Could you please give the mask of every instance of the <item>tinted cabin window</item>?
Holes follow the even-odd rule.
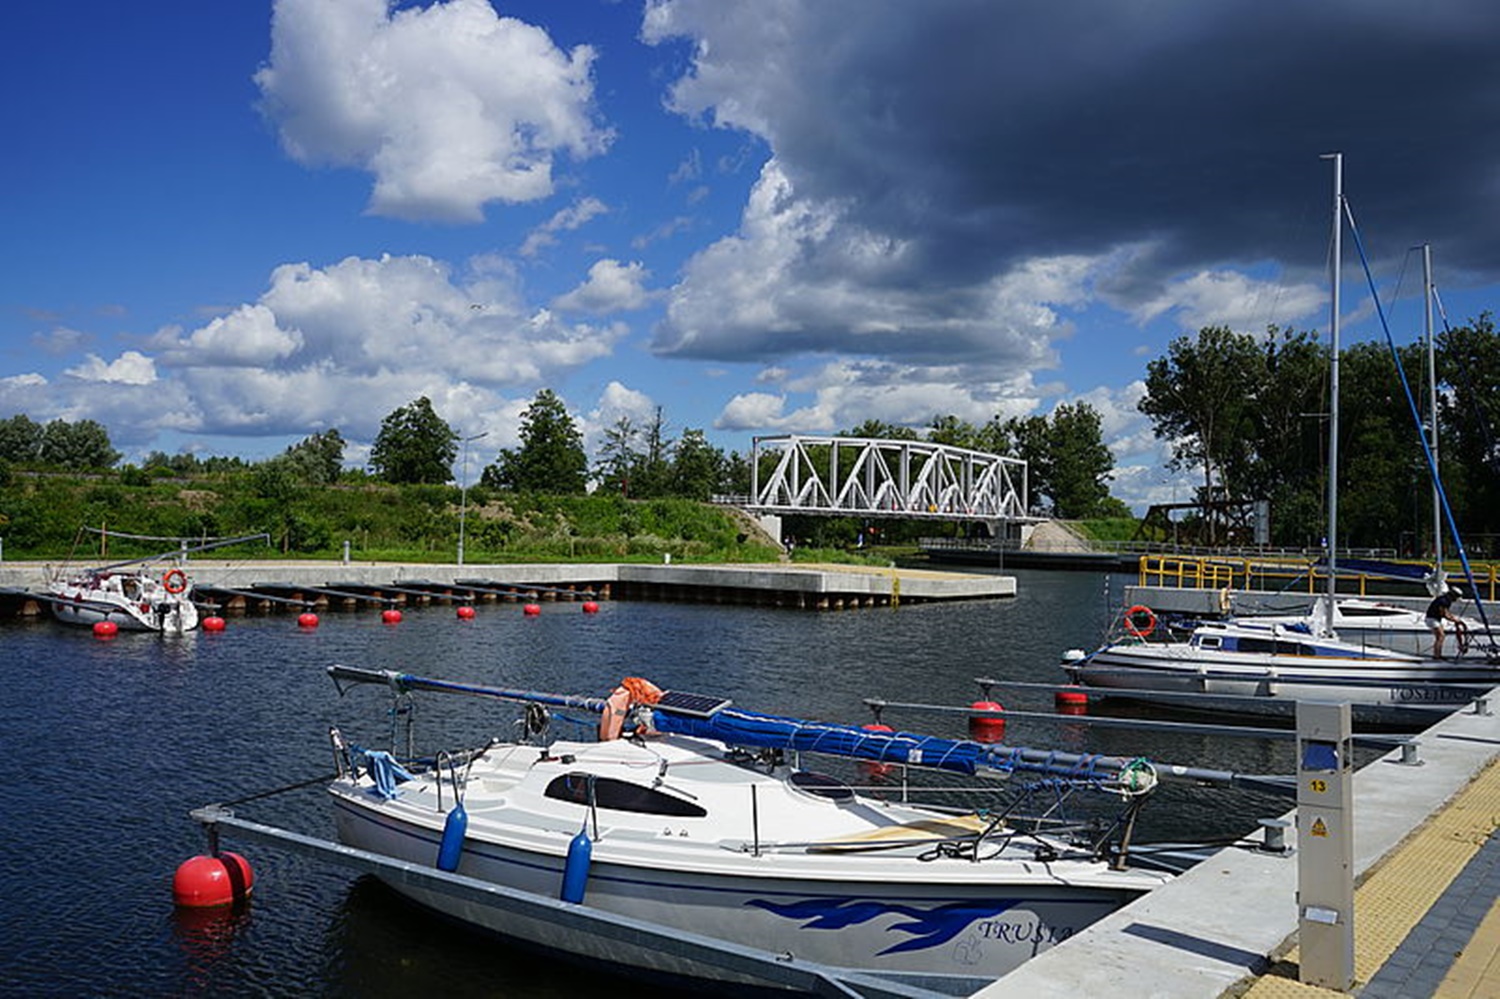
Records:
[[[1236,650],[1242,652],[1252,652],[1285,655],[1296,655],[1309,656],[1317,654],[1315,649],[1302,643],[1280,640],[1244,637],[1240,637],[1237,641]]]
[[[681,817],[705,817],[706,810],[694,803],[642,785],[606,777],[594,777],[593,782],[594,803],[598,808],[648,814]],[[589,775],[580,773],[569,773],[553,778],[545,792],[546,797],[582,805],[589,805]]]

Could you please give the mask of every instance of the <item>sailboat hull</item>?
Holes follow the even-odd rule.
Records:
[[[534,747],[495,746],[469,768],[463,794],[468,819],[456,873],[552,899],[564,896],[570,873],[581,874],[582,904],[614,915],[835,968],[894,978],[951,994],[969,994],[1167,880],[1152,872],[1113,869],[1101,860],[1039,852],[1035,840],[985,841],[976,858],[936,850],[937,830],[966,820],[913,806],[865,798],[845,788],[800,784],[795,776],[727,762],[723,745],[668,736],[645,743],[555,743],[544,755]],[[453,798],[451,784],[418,774],[388,800],[373,792],[368,779],[341,779],[330,787],[338,839],[349,846],[423,865],[433,865],[441,851]],[[740,971],[703,965],[668,949],[620,946],[532,920],[504,906],[463,900],[394,880],[396,890],[451,917],[523,942],[630,969],[686,978],[766,985]],[[589,808],[556,798],[559,779],[598,780],[601,795],[620,793],[619,807]],[[630,811],[668,793],[692,804],[691,814],[649,814]],[[583,827],[591,838],[589,866],[577,873],[570,848]],[[639,781],[639,787],[604,789],[606,781]]]
[[[1101,649],[1085,660],[1067,667],[1073,682],[1128,693],[1132,699],[1169,701],[1183,707],[1181,699],[1153,695],[1194,694],[1210,699],[1193,699],[1192,707],[1265,715],[1290,715],[1298,698],[1349,702],[1357,719],[1367,723],[1413,722],[1413,712],[1429,716],[1449,713],[1472,702],[1500,684],[1500,668],[1488,664],[1385,657],[1271,655],[1204,650],[1189,643],[1117,643]],[[1210,700],[1215,694],[1227,700],[1217,704]]]

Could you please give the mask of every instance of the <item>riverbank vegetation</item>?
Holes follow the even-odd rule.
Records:
[[[272,476],[250,468],[179,477],[128,477],[121,474],[11,473],[0,493],[0,533],[5,560],[114,561],[158,553],[178,547],[177,538],[192,544],[265,532],[268,537],[215,551],[214,557],[339,559],[347,542],[352,558],[361,561],[454,562],[462,529],[466,562],[587,561],[661,561],[665,555],[696,561],[775,561],[783,551],[730,509],[678,498],[631,501],[617,495],[571,496],[505,493],[482,486],[390,484],[361,473],[346,472],[333,482],[315,486]]]
[[[751,457],[715,448],[700,428],[672,435],[661,409],[641,425],[624,416],[603,431],[591,464],[577,423],[557,394],[544,388],[520,416],[518,446],[481,452],[483,433],[463,437],[422,397],[386,416],[361,468],[349,468],[348,444],[336,428],[315,433],[265,461],[154,452],[140,464],[122,465],[104,427],[90,420],[39,424],[20,414],[0,423],[0,555],[12,559],[98,556],[99,531],[109,532],[107,557],[144,555],[168,538],[202,542],[245,534],[266,534],[263,555],[338,559],[347,545],[357,559],[453,560],[463,542],[466,560],[763,560],[788,555],[731,505],[752,490]],[[1320,549],[1326,520],[1330,357],[1315,334],[1272,328],[1260,337],[1208,326],[1148,363],[1140,408],[1172,453],[1170,468],[1203,476],[1191,503],[1259,510],[1272,547]],[[1366,341],[1341,351],[1340,545],[1420,555],[1432,549],[1431,480],[1402,379],[1420,404],[1431,394],[1421,345],[1398,349]],[[1059,404],[1050,414],[972,422],[938,415],[923,430],[871,419],[840,436],[889,440],[920,440],[1024,459],[1031,513],[1073,520],[1098,541],[1170,541],[1202,515],[1186,510],[1164,521],[1138,521],[1109,488],[1116,472],[1099,411],[1082,401]],[[1500,449],[1492,430],[1500,413],[1500,335],[1487,315],[1437,336],[1435,348],[1441,469],[1450,506],[1474,555],[1494,554],[1500,534]],[[915,551],[922,535],[957,535],[980,527],[935,521],[787,516],[782,529],[792,557],[882,562]],[[806,460],[826,469],[833,449],[810,444]],[[1237,535],[1213,538],[1210,517],[1208,542],[1248,544],[1243,518]],[[766,453],[758,480],[767,482],[778,454]],[[469,475],[470,446],[480,466],[477,478]]]

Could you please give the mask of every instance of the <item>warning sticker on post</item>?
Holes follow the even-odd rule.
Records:
[[[1327,827],[1322,818],[1320,817],[1315,819],[1310,829],[1310,835],[1314,837],[1326,837],[1329,835]]]

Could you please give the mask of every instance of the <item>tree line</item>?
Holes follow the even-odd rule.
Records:
[[[1331,356],[1316,334],[1272,327],[1260,338],[1214,325],[1172,341],[1166,355],[1149,362],[1141,411],[1150,418],[1157,438],[1172,442],[1171,468],[1197,471],[1202,477],[1197,499],[1268,499],[1273,544],[1317,548],[1326,535]],[[1340,350],[1339,489],[1340,546],[1401,548],[1403,554],[1422,555],[1432,551],[1432,489],[1419,426],[1403,389],[1403,375],[1425,424],[1429,394],[1425,343],[1391,349],[1383,343],[1360,342]],[[1500,406],[1500,338],[1487,312],[1464,326],[1446,329],[1435,337],[1440,477],[1465,539],[1488,549],[1500,528],[1500,453],[1492,433]]]
[[[1329,352],[1316,334],[1272,327],[1261,337],[1210,326],[1172,341],[1164,355],[1148,362],[1141,410],[1172,449],[1171,469],[1202,474],[1196,500],[1261,499],[1269,501],[1273,545],[1320,547],[1326,519]],[[673,436],[660,407],[642,424],[623,416],[607,428],[591,464],[578,425],[557,393],[544,387],[521,414],[517,447],[503,449],[481,467],[476,489],[567,496],[591,491],[631,499],[679,498],[704,501],[717,494],[745,495],[751,491],[751,457],[721,450],[697,427]],[[1432,549],[1429,477],[1401,382],[1401,372],[1419,399],[1426,398],[1425,346],[1412,344],[1392,353],[1382,345],[1365,341],[1341,350],[1340,545],[1401,548],[1413,555]],[[991,419],[980,426],[943,414],[921,430],[871,419],[840,434],[853,437],[924,440],[1027,460],[1033,510],[1071,519],[1129,516],[1129,509],[1108,490],[1115,467],[1095,408],[1081,401],[1059,404],[1051,414]],[[251,464],[240,459],[154,453],[119,473],[125,485],[164,476],[241,472],[253,475],[259,494],[274,499],[298,488],[371,477],[392,484],[442,486],[452,481],[462,439],[423,396],[385,416],[371,449],[367,471],[344,468],[345,440],[336,428],[311,435],[269,460]],[[1442,481],[1467,539],[1500,535],[1500,451],[1492,432],[1500,405],[1500,336],[1488,314],[1442,333],[1435,340]],[[120,461],[104,427],[91,420],[39,424],[20,414],[0,423],[0,486],[8,480],[10,466],[81,471],[107,470]]]

